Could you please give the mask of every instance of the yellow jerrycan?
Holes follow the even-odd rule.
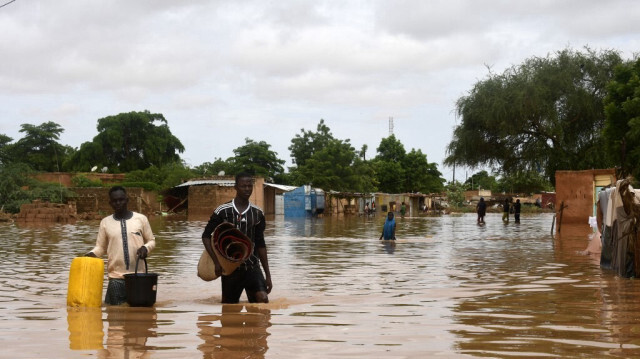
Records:
[[[74,307],[100,307],[102,303],[103,280],[104,274],[104,262],[102,259],[93,257],[77,257],[72,260],[70,270],[68,286],[67,301],[67,306]]]

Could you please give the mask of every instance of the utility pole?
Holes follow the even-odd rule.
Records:
[[[393,134],[393,130],[394,126],[393,121],[393,117],[389,117],[389,136],[392,136]]]

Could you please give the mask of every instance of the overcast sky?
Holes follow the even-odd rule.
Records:
[[[147,110],[164,115],[173,134],[177,136],[187,149],[181,156],[191,166],[233,156],[233,149],[245,144],[245,138],[266,142],[291,166],[289,144],[300,129],[314,130],[323,118],[336,138],[349,139],[356,150],[368,144],[367,158],[374,157],[381,139],[389,135],[389,117],[393,117],[393,132],[409,152],[413,148],[422,150],[450,181],[453,169],[441,166],[456,123],[455,102],[488,74],[487,66],[497,73],[532,56],[543,56],[567,48],[616,49],[628,60],[640,49],[640,2],[631,0],[467,1],[390,1],[274,1],[56,0],[0,0],[0,35],[0,132],[18,140],[21,123],[38,125],[51,120],[64,128],[60,143],[75,147],[94,138],[98,119],[124,112]],[[458,169],[455,178],[464,180],[465,169]]]

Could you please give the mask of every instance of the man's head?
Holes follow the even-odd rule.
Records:
[[[389,211],[391,212],[388,212],[388,219],[390,220],[394,218],[394,216],[393,212]]]
[[[241,172],[236,175],[235,179],[235,183],[234,187],[236,191],[236,197],[239,197],[243,199],[249,200],[253,190],[253,185],[254,183],[252,175],[245,172]]]
[[[128,198],[125,187],[120,186],[113,186],[109,191],[109,203],[113,209],[115,213],[121,214],[127,211]]]

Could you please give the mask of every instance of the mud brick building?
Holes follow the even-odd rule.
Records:
[[[583,223],[588,226],[588,218],[595,215],[595,205],[597,201],[597,194],[602,187],[607,187],[616,182],[616,178],[615,169],[592,169],[594,170],[572,171],[556,171],[556,200],[555,204],[556,212],[556,229],[560,224],[569,223]]]
[[[75,221],[77,212],[76,210],[75,203],[63,204],[43,202],[36,200],[29,204],[23,204],[20,209],[20,211],[16,218],[16,222],[41,223],[67,223]]]

